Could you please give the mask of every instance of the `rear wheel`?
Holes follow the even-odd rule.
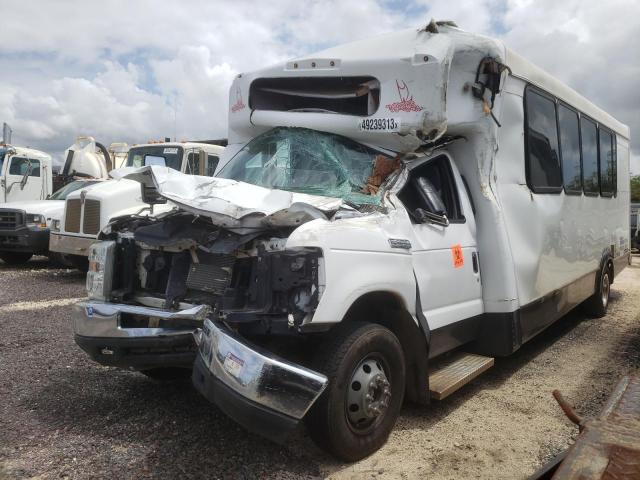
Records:
[[[30,260],[33,255],[28,252],[0,252],[0,258],[6,263],[10,265],[16,265],[23,264]]]
[[[329,380],[328,386],[312,408],[306,419],[310,435],[319,445],[341,459],[355,461],[364,458],[379,449],[386,441],[397,420],[403,400],[405,387],[405,370],[403,350],[396,336],[384,326],[357,322],[338,326],[328,334],[333,336],[327,343],[319,348],[315,362],[316,369],[326,374]]]
[[[169,381],[184,380],[190,378],[192,374],[192,370],[190,368],[170,367],[162,367],[158,368],[143,370],[139,372],[152,379],[160,381]]]
[[[599,283],[594,294],[584,303],[584,309],[587,314],[595,318],[600,318],[606,315],[609,302],[611,279],[611,272],[610,265],[607,263],[600,274],[599,279]]]

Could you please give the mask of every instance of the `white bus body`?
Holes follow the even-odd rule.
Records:
[[[606,311],[610,284],[629,259],[629,129],[557,80],[507,49],[501,42],[434,22],[427,26],[352,43],[237,77],[230,90],[229,141],[219,178],[187,177],[151,166],[129,174],[148,190],[177,204],[182,213],[112,232],[111,240],[93,246],[94,267],[87,280],[90,301],[77,305],[75,323],[76,342],[101,364],[116,364],[97,347],[113,336],[106,353],[118,351],[118,366],[149,369],[121,353],[128,341],[159,348],[168,331],[176,343],[202,321],[193,377],[195,387],[240,424],[276,439],[306,417],[313,437],[334,454],[352,461],[381,447],[393,426],[404,398],[423,403],[443,398],[492,364],[493,356],[507,355],[574,307],[586,301],[590,313],[599,317]],[[144,259],[145,269],[138,269],[142,292],[118,288],[125,273],[115,269],[116,246]],[[150,300],[159,283],[152,266],[173,264],[191,272],[181,293],[169,278],[164,299]],[[312,371],[293,361],[285,348],[274,354],[268,339],[283,335],[304,341]],[[127,329],[117,318],[160,318],[164,329]],[[461,348],[468,352],[441,369],[442,354]],[[203,240],[198,228],[217,232]],[[155,366],[167,366],[160,354]]]

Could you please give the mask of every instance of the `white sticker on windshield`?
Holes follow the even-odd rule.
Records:
[[[178,152],[178,148],[164,148],[163,153],[166,154],[177,154]]]
[[[361,131],[373,131],[392,132],[396,132],[400,130],[401,122],[399,118],[365,118],[360,121],[359,126]]]

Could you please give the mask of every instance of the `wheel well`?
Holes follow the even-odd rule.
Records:
[[[400,342],[404,353],[406,369],[406,386],[405,397],[412,402],[421,403],[428,403],[428,345],[426,336],[408,311],[402,299],[392,292],[380,291],[365,294],[356,300],[350,307],[342,321],[363,321],[383,325],[394,333]]]

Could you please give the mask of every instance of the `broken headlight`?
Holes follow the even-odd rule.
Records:
[[[91,245],[88,258],[89,262],[89,266],[86,279],[86,286],[88,297],[91,299],[104,301],[108,300],[112,289],[114,258],[115,246],[115,241],[102,241]]]

